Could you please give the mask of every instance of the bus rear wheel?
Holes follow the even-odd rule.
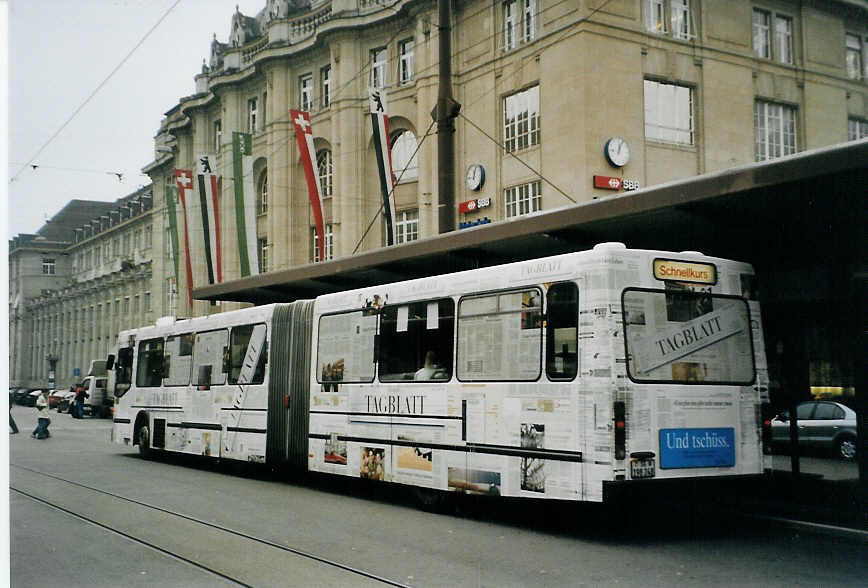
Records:
[[[151,456],[149,425],[142,425],[139,429],[137,438],[139,451],[140,456],[145,457]]]

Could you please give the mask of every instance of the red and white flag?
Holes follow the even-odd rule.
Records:
[[[192,310],[192,300],[193,284],[189,234],[190,212],[190,207],[188,204],[188,199],[193,190],[192,172],[188,170],[174,169],[174,175],[183,212],[183,233],[185,256],[186,282],[190,307]]]
[[[318,259],[324,260],[324,232],[322,198],[322,190],[317,171],[315,167],[316,157],[314,146],[309,113],[305,111],[290,110],[290,115],[295,132],[301,160],[305,174],[314,220],[317,237]]]
[[[378,175],[383,203],[383,208],[386,225],[386,239],[387,245],[393,245],[395,241],[396,213],[394,195],[394,178],[392,166],[388,120],[386,108],[386,94],[384,89],[370,88],[369,93],[369,102],[373,133],[373,141],[377,162]]]
[[[211,161],[217,161],[213,155],[201,155],[198,160],[197,171],[197,181],[201,211],[206,263],[209,284],[222,283],[221,241],[219,211],[219,200],[218,177],[213,173]]]

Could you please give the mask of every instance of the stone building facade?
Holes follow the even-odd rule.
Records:
[[[462,111],[456,121],[456,203],[475,201],[473,211],[458,213],[458,223],[492,222],[608,196],[631,189],[736,166],[868,135],[868,94],[865,45],[868,40],[868,6],[865,2],[831,1],[738,0],[723,2],[692,0],[477,0],[453,2],[453,89]],[[258,248],[268,271],[314,262],[313,222],[303,173],[289,118],[289,109],[309,110],[325,195],[326,257],[339,257],[385,245],[368,102],[369,86],[386,89],[395,175],[400,177],[395,192],[399,240],[437,234],[437,153],[431,114],[437,97],[438,49],[437,4],[434,0],[269,0],[257,16],[231,15],[229,42],[212,41],[209,59],[195,79],[196,91],[169,110],[157,133],[157,158],[145,167],[154,184],[156,232],[167,230],[166,195],[171,192],[173,168],[192,169],[201,154],[216,154],[217,172],[223,177],[220,214],[223,224],[224,281],[240,277],[234,226],[231,141],[233,131],[253,133]],[[174,268],[154,262],[164,293],[171,290]],[[216,310],[201,301],[181,313],[200,314]],[[194,269],[194,286],[207,285],[202,270]],[[185,284],[180,283],[179,305],[186,306]],[[191,241],[203,238],[192,226]]]
[[[861,0],[457,0],[453,2],[452,56],[453,94],[462,107],[456,121],[454,198],[458,223],[501,222],[532,213],[608,197],[634,189],[868,136],[868,3]],[[125,327],[165,314],[200,315],[237,307],[190,300],[186,282],[176,274],[171,247],[168,198],[175,198],[173,170],[194,169],[201,154],[211,155],[220,178],[219,213],[222,235],[223,282],[241,278],[235,216],[232,150],[232,132],[252,133],[258,256],[266,272],[317,261],[311,209],[289,109],[309,110],[324,198],[326,259],[384,246],[385,236],[368,103],[369,87],[385,89],[391,134],[398,243],[438,233],[437,149],[431,115],[438,92],[438,16],[436,0],[267,0],[258,15],[228,14],[229,36],[225,43],[214,37],[191,96],[182,97],[161,122],[155,140],[155,158],[142,168],[152,179],[153,207],[146,213],[152,236],[148,263],[120,272],[121,283],[93,268],[75,271],[85,300],[53,315],[112,311],[113,325]],[[76,347],[81,355],[100,351],[112,327],[104,325]],[[123,303],[149,292],[150,307],[124,319]],[[202,259],[193,256],[194,287],[208,285]],[[190,241],[204,240],[200,225],[190,224]],[[105,245],[98,235],[93,246],[76,242],[77,253]],[[189,214],[196,219],[202,213],[194,201]]]
[[[66,387],[81,379],[92,359],[105,358],[120,330],[150,323],[160,314],[151,299],[152,282],[151,259],[153,248],[151,187],[146,187],[112,203],[73,200],[34,235],[18,235],[10,241],[9,257],[10,273],[9,327],[10,337],[9,377],[11,385],[43,387],[48,385],[48,355],[57,358],[55,380],[58,387]]]

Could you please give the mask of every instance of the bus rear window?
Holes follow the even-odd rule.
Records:
[[[742,297],[683,290],[658,290],[629,287],[622,292],[622,304],[628,376],[632,381],[640,383],[668,383],[750,385],[754,381],[755,371],[748,305]]]

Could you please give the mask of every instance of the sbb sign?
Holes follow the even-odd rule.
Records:
[[[459,203],[459,213],[466,213],[473,212],[479,209],[488,207],[491,205],[490,198],[481,198],[467,201]]]
[[[617,191],[622,189],[626,191],[635,190],[640,187],[638,180],[624,179],[616,177],[593,175],[594,187],[600,189],[604,189]]]

